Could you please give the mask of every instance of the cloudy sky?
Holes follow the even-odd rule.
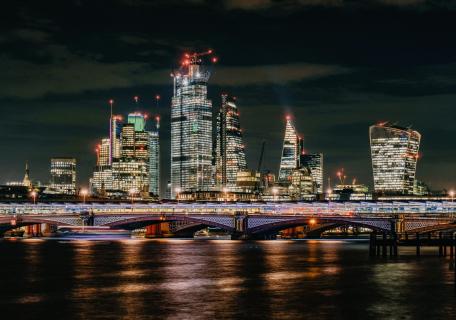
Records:
[[[286,114],[291,114],[309,152],[323,152],[325,156],[325,178],[343,167],[349,177],[357,177],[360,182],[372,185],[368,132],[369,124],[387,120],[412,127],[422,133],[421,154],[417,176],[435,189],[456,187],[456,43],[453,32],[456,28],[456,5],[444,0],[283,0],[117,0],[105,1],[82,0],[44,1],[6,1],[1,3],[0,64],[0,183],[22,179],[24,162],[29,160],[33,178],[47,182],[50,156],[75,156],[79,161],[79,182],[85,186],[95,162],[94,149],[98,139],[108,134],[108,99],[115,99],[115,112],[121,114],[140,109],[152,114],[160,113],[163,119],[161,132],[163,181],[169,180],[169,110],[172,85],[169,74],[184,51],[214,48],[221,61],[214,67],[209,92],[215,109],[220,106],[220,93],[228,92],[238,97],[249,165],[256,168],[261,142],[267,140],[264,167],[276,172],[279,164]],[[153,98],[157,92],[163,97],[157,110]],[[133,104],[133,95],[139,95],[142,101],[138,107]]]

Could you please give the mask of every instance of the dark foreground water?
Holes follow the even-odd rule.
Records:
[[[424,256],[418,259],[410,255],[394,259],[368,258],[367,243],[349,243],[341,241],[263,241],[257,242],[173,240],[131,240],[107,242],[84,241],[64,242],[53,240],[31,240],[0,240],[0,319],[242,319],[456,319],[456,306],[454,274],[449,268],[448,259]]]

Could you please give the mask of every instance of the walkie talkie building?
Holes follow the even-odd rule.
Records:
[[[369,131],[370,137],[372,164],[375,192],[382,194],[412,194],[414,189],[414,185],[417,161],[421,135],[416,131],[409,129],[383,123],[371,126]]]
[[[171,190],[173,198],[178,192],[208,190],[213,184],[212,145],[212,103],[207,97],[207,84],[210,74],[209,69],[203,66],[201,56],[209,53],[186,55],[179,71],[172,74],[174,81],[174,93],[171,105]]]

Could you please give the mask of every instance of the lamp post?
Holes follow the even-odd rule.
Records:
[[[176,187],[174,191],[175,191],[176,196],[177,204],[179,204],[179,194],[181,193],[182,189],[180,187]]]
[[[129,191],[129,193],[131,200],[131,204],[133,205],[134,203],[134,195],[136,194],[136,190],[135,188],[131,188]],[[133,208],[132,206],[132,211],[133,209]]]
[[[228,198],[227,200],[228,190],[228,189],[227,187],[223,187],[223,189],[222,189],[224,201],[227,202]]]
[[[83,202],[85,205],[86,201],[86,197],[88,194],[88,190],[86,189],[82,189],[80,192],[80,194],[83,198]]]
[[[273,197],[273,201],[277,201],[277,196],[279,191],[277,187],[273,187],[272,189]]]
[[[454,201],[455,192],[454,190],[450,190],[449,194],[451,201],[451,217],[455,216],[454,215],[453,201]]]
[[[33,200],[33,204],[35,205],[36,203],[37,193],[36,191],[32,191],[30,194],[30,196],[31,196]]]

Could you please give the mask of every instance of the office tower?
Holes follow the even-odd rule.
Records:
[[[235,103],[235,99],[223,93],[222,98],[222,104],[217,117],[216,148],[216,180],[217,186],[222,187],[234,188],[236,185],[236,181],[237,173],[247,169],[244,147],[242,140],[242,131],[240,127],[239,111]]]
[[[385,194],[413,194],[416,169],[419,147],[421,136],[418,132],[407,128],[400,127],[386,123],[382,123],[377,125],[372,125],[369,130],[374,184],[374,189],[376,193]]]
[[[112,162],[113,186],[114,189],[129,193],[141,194],[148,193],[149,189],[149,133],[144,130],[145,126],[145,116],[139,113],[133,113],[128,115],[128,123],[123,125],[120,138],[121,143],[120,158]]]
[[[118,159],[120,156],[120,147],[121,149],[120,135],[122,127],[122,117],[118,115],[114,116],[113,115],[111,127],[112,131],[111,133],[112,145],[112,156],[110,164],[111,164],[113,159]]]
[[[156,121],[155,129],[149,132],[149,192],[159,197],[160,189],[160,158],[159,153],[160,155],[159,132],[159,119],[157,116]]]
[[[104,166],[102,167],[109,166],[110,164],[110,139],[108,138],[104,138],[101,140],[101,144],[97,147],[97,157],[98,155],[97,164],[99,166]]]
[[[284,183],[289,183],[291,174],[293,170],[299,168],[299,157],[301,153],[302,149],[302,139],[298,135],[294,126],[291,121],[290,117],[286,117],[286,124],[285,135],[283,144],[283,148],[278,178],[279,182]]]
[[[61,157],[59,158],[52,158],[51,161],[50,173],[51,175],[51,183],[49,188],[53,193],[69,195],[76,195],[76,159],[72,158]]]
[[[174,80],[174,93],[171,105],[171,171],[172,195],[174,198],[177,189],[181,192],[189,191],[206,190],[213,185],[212,146],[212,103],[207,97],[207,83],[211,73],[202,63],[201,54],[186,55],[180,69],[172,75]]]
[[[323,193],[323,154],[321,153],[309,154],[301,153],[300,158],[300,167],[306,167],[310,170],[313,181],[314,181],[316,193],[321,194]]]
[[[315,188],[315,184],[309,168],[307,167],[300,167],[302,168],[293,169],[290,176],[290,183],[288,192],[292,199],[296,200],[311,199],[308,197],[314,195],[316,191]]]

